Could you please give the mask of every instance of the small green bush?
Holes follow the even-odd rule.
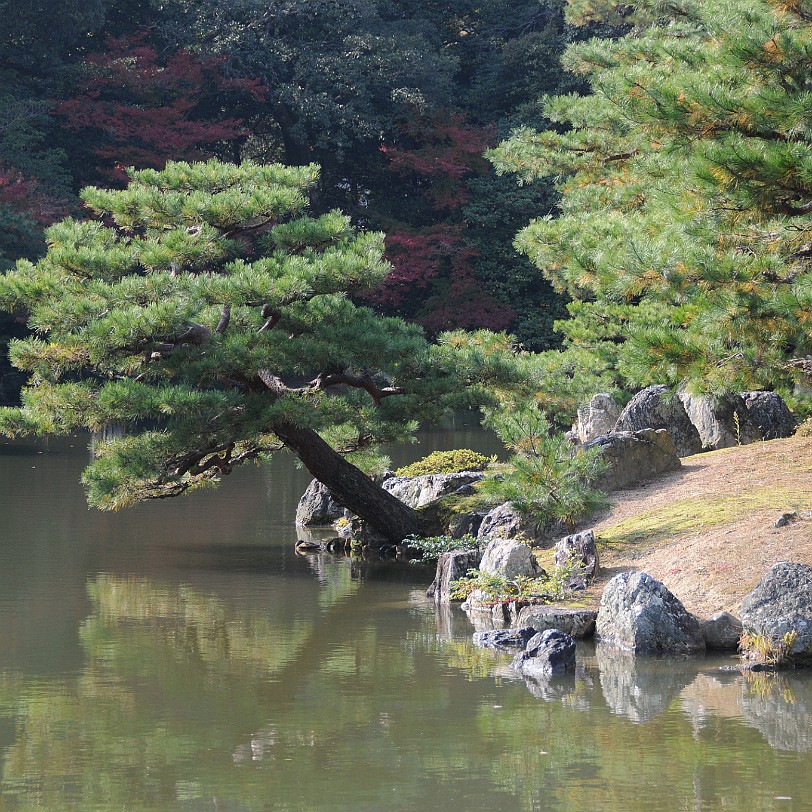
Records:
[[[571,575],[579,568],[575,561],[555,569],[551,575],[545,574],[536,578],[520,576],[513,580],[509,580],[500,576],[484,573],[477,569],[468,570],[467,575],[451,583],[449,596],[452,601],[464,601],[475,591],[481,591],[485,603],[493,605],[515,602],[522,604],[543,604],[566,600],[573,592],[567,585]]]
[[[411,477],[424,475],[457,473],[465,471],[482,471],[490,464],[495,461],[495,457],[488,457],[468,449],[457,449],[450,451],[434,451],[422,459],[398,469],[395,473],[399,476]]]

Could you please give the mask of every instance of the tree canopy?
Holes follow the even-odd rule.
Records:
[[[145,499],[172,496],[211,483],[241,464],[287,446],[348,506],[364,517],[383,491],[340,455],[361,455],[381,442],[403,439],[415,428],[415,420],[437,417],[449,408],[485,402],[498,385],[518,379],[520,364],[507,337],[485,333],[444,335],[438,344],[429,344],[418,327],[354,304],[349,295],[379,284],[388,272],[381,233],[355,231],[338,210],[316,217],[307,215],[308,193],[318,179],[318,168],[211,162],[192,164],[172,161],[164,170],[132,170],[126,190],[85,189],[81,196],[97,218],[81,221],[68,218],[47,230],[48,252],[37,264],[24,261],[0,280],[0,303],[27,314],[35,335],[12,343],[12,361],[31,376],[21,407],[0,410],[0,430],[6,433],[65,433],[84,428],[98,433],[93,460],[83,475],[92,505],[115,509]],[[409,511],[394,530],[387,515],[371,517],[372,524],[398,540],[419,528]],[[408,508],[389,496],[399,507],[377,504],[378,513]]]
[[[570,350],[561,360],[608,371],[602,380],[636,386],[661,381],[716,392],[734,388],[792,388],[812,351],[812,275],[809,262],[812,201],[810,106],[812,11],[806,2],[701,0],[672,5],[645,2],[630,6],[573,3],[569,13],[584,20],[607,10],[631,27],[628,35],[616,40],[597,40],[571,45],[564,57],[566,68],[589,79],[592,95],[546,97],[542,110],[557,129],[518,132],[491,154],[500,172],[516,172],[523,182],[552,176],[561,192],[560,216],[539,218],[521,232],[516,243],[558,288],[575,297],[570,320],[562,324]]]

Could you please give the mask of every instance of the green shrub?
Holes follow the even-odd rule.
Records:
[[[422,459],[398,469],[395,473],[399,476],[411,477],[424,475],[457,473],[465,471],[483,471],[490,464],[495,461],[495,457],[488,457],[468,449],[457,449],[450,451],[434,451]]]
[[[477,569],[470,569],[466,576],[451,583],[449,596],[452,601],[465,600],[475,591],[481,591],[484,604],[494,605],[502,603],[518,602],[522,604],[543,604],[564,600],[572,593],[566,584],[576,567],[576,565],[557,568],[552,575],[545,574],[536,578],[520,576],[513,580],[509,580],[503,577],[484,573]]]

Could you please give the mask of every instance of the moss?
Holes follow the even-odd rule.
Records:
[[[599,542],[618,546],[657,541],[668,541],[704,528],[712,528],[740,520],[758,511],[800,509],[808,507],[811,500],[809,490],[774,488],[765,488],[748,493],[716,498],[696,498],[684,499],[623,521],[600,532]]]

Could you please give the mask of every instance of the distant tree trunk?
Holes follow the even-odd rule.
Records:
[[[425,533],[427,523],[421,515],[375,483],[366,475],[337,452],[313,430],[288,423],[283,423],[274,427],[273,431],[287,447],[297,455],[310,473],[330,490],[337,501],[356,514],[393,543],[398,543],[410,535],[420,535]]]

